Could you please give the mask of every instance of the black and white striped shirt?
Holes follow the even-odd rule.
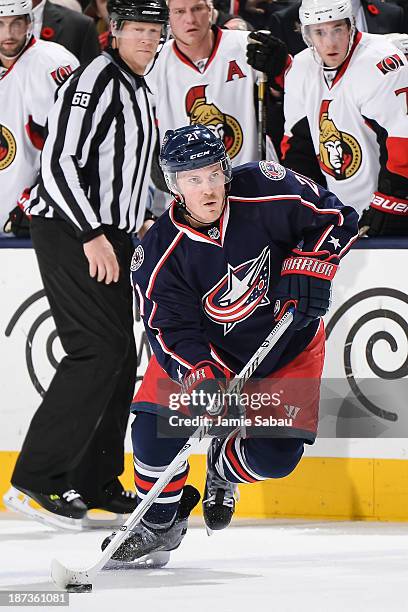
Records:
[[[116,51],[108,50],[85,67],[77,70],[58,92],[56,102],[48,117],[48,133],[42,153],[39,181],[32,191],[27,208],[29,214],[44,217],[60,217],[73,224],[85,240],[101,232],[101,224],[112,225],[128,232],[136,231],[143,224],[150,174],[151,160],[156,138],[153,114],[149,99],[150,93],[143,78],[136,76],[120,58]]]

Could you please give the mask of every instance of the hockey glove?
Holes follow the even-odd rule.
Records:
[[[247,53],[247,61],[250,66],[257,70],[266,74],[269,81],[280,75],[286,66],[288,61],[288,51],[285,43],[279,39],[273,36],[270,32],[264,31],[256,31],[251,33],[248,38]]]
[[[408,236],[408,200],[387,195],[380,192],[375,192],[371,202],[370,207],[364,210],[359,223],[360,230],[359,235],[364,236],[366,235],[371,237],[388,235],[389,236]]]
[[[206,361],[202,361],[186,374],[182,383],[182,393],[190,395],[189,411],[192,416],[206,416],[214,419],[220,416],[224,416],[228,410],[224,400],[224,394],[226,390],[226,379],[224,371],[212,362]]]
[[[16,207],[9,213],[9,217],[4,226],[3,231],[6,233],[13,233],[18,238],[30,238],[30,215],[26,215],[24,211],[24,207],[30,196],[30,189],[26,188],[19,199]]]
[[[292,327],[297,330],[304,328],[313,321],[325,315],[329,308],[331,300],[331,281],[339,266],[313,257],[301,257],[290,257],[284,261],[281,274],[282,277],[275,290],[276,300],[274,309],[275,319],[280,320],[290,306],[295,306],[296,310]]]

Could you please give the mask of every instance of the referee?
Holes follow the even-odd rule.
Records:
[[[153,149],[155,145],[155,129],[148,89],[142,76],[164,42],[167,31],[168,11],[165,0],[110,0],[111,47],[86,66],[79,68],[59,90],[56,102],[48,117],[48,135],[44,146],[39,180],[31,195],[27,210],[31,215],[31,233],[44,286],[65,354],[31,423],[12,477],[15,498],[22,493],[55,514],[78,519],[83,517],[88,509],[96,507],[120,513],[132,512],[136,504],[136,495],[124,491],[118,479],[124,468],[124,440],[136,375],[136,352],[133,331],[132,295],[129,278],[130,264],[133,251],[131,235],[143,227]]]

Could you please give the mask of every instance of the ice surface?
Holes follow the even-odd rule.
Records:
[[[408,610],[408,523],[271,521],[267,523],[250,523],[233,527],[208,537],[201,523],[194,522],[179,550],[175,551],[167,568],[156,570],[103,571],[95,580],[92,593],[70,594],[70,608],[56,608],[73,612],[273,612],[375,612],[398,612]],[[0,590],[55,590],[49,576],[51,558],[55,556],[64,562],[74,565],[86,565],[94,559],[100,543],[108,532],[98,531],[76,534],[56,532],[32,521],[17,519],[17,515],[4,513],[0,521]],[[39,607],[25,607],[19,609],[41,611]]]

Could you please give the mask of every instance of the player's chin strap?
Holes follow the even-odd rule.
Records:
[[[146,77],[151,72],[154,67],[159,55],[163,48],[165,43],[166,42],[168,38],[168,34],[161,36],[158,47],[157,49],[151,65],[148,71],[143,74],[143,77]]]
[[[225,196],[223,206],[221,212],[219,216],[216,220],[209,222],[204,222],[195,218],[185,205],[180,203],[179,206],[184,216],[189,217],[195,221],[195,222],[200,224],[200,226],[205,227],[209,227],[217,223],[222,216],[223,215],[226,203],[226,198]]]

